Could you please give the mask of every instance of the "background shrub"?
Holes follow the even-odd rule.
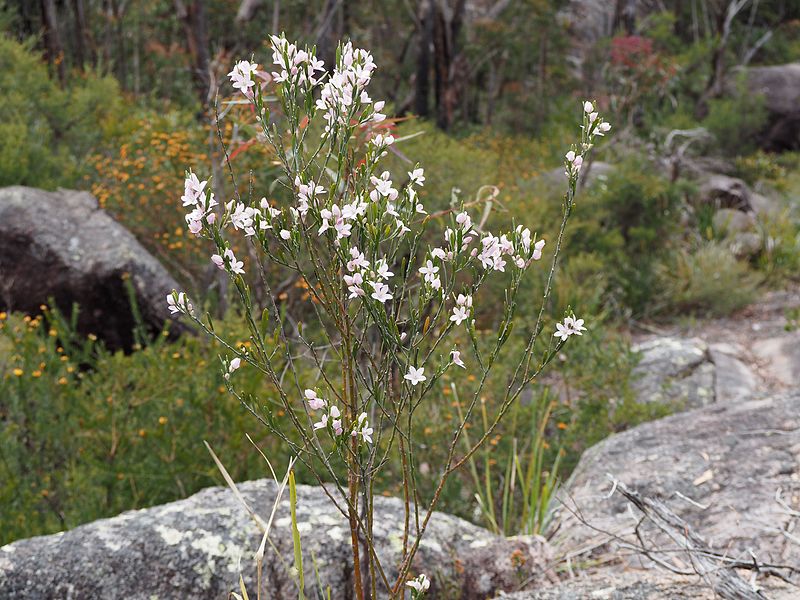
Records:
[[[65,90],[48,77],[47,69],[39,54],[33,51],[30,43],[22,44],[0,35],[0,186],[19,184],[51,189],[60,186],[75,186],[80,170],[80,163],[88,153],[114,134],[122,118],[123,103],[116,80],[111,77],[98,77],[90,74],[74,79]]]
[[[257,445],[281,463],[281,447],[272,439],[264,438],[257,421],[225,390],[217,356],[224,350],[217,343],[189,335],[172,344],[162,335],[145,348],[129,354],[107,352],[96,339],[81,340],[71,334],[69,324],[49,311],[42,317],[0,314],[0,507],[0,545],[20,537],[49,533],[126,510],[176,500],[219,481],[217,472],[202,442],[208,441],[225,463],[231,474],[239,480],[265,476],[264,462],[244,435],[249,432]],[[238,380],[266,406],[275,393],[258,378],[255,370],[244,370]],[[216,324],[219,330],[235,335],[242,319],[232,318]],[[243,329],[240,343],[250,344]]]
[[[682,249],[676,250],[670,259],[658,268],[658,287],[663,295],[661,302],[662,306],[677,314],[686,314],[724,316],[746,305],[754,300],[760,279],[749,267],[746,262],[738,261],[732,254],[730,249],[719,242],[710,241],[702,243],[696,251],[692,253]]]

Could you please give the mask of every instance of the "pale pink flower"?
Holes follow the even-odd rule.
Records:
[[[309,406],[312,410],[317,410],[322,408],[326,405],[326,401],[317,395],[316,391],[310,389],[306,389],[304,393],[305,397],[308,402]]]
[[[460,357],[461,352],[455,349],[451,351],[451,359],[454,364],[460,367],[465,369],[466,366]]]

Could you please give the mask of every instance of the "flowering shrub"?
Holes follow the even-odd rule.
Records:
[[[611,100],[620,116],[630,118],[635,111],[650,102],[657,101],[669,94],[674,80],[678,72],[677,66],[654,49],[652,39],[633,35],[618,37],[611,40],[609,73],[611,92]]]
[[[564,231],[575,204],[576,183],[585,158],[595,139],[611,129],[590,101],[583,104],[580,141],[565,156],[566,189],[562,219],[537,322],[531,331],[517,333],[526,339],[505,383],[503,398],[481,434],[463,452],[462,435],[478,416],[476,409],[502,349],[512,334],[521,280],[542,258],[545,240],[521,224],[494,234],[461,203],[431,216],[418,196],[427,178],[418,164],[399,181],[378,167],[395,140],[382,126],[384,102],[372,100],[367,90],[376,66],[370,54],[347,43],[338,48],[335,66],[328,72],[311,50],[299,48],[282,37],[271,36],[273,71],[265,75],[250,61],[240,61],[228,76],[253,107],[264,138],[279,159],[293,202],[283,206],[235,188],[232,200],[217,200],[208,181],[189,171],[181,198],[190,234],[209,240],[215,249],[209,260],[229,276],[250,332],[249,348],[227,342],[210,320],[199,315],[185,294],[174,292],[167,298],[171,312],[185,315],[229,350],[222,362],[227,387],[277,438],[282,439],[318,482],[325,482],[334,508],[350,521],[355,597],[402,597],[407,584],[419,598],[428,588],[428,579],[422,575],[406,583],[414,557],[448,478],[492,436],[503,416],[570,338],[587,330],[571,311],[545,335],[544,309],[551,290]],[[426,501],[418,488],[417,451],[434,390],[445,377],[476,382],[452,431],[442,464],[428,466],[438,473]],[[372,544],[372,500],[375,481],[390,461],[400,462],[404,502],[402,560],[391,572]],[[286,314],[265,277],[266,306],[256,305],[245,275],[278,265],[307,283],[316,323],[309,328]],[[485,283],[500,275],[507,284],[496,332],[477,331],[474,317]],[[269,404],[239,388],[238,378],[243,370],[257,372],[274,386],[280,400]],[[273,119],[262,91],[268,79],[276,84],[279,117]],[[432,222],[446,223],[436,245],[425,243],[423,233]],[[316,367],[316,377],[310,381],[298,367],[305,362]],[[232,244],[241,239],[248,241],[248,255],[236,252]],[[358,133],[368,140],[363,148],[352,143]]]
[[[221,164],[220,152],[208,148],[209,139],[216,140],[218,133],[213,125],[200,123],[195,119],[176,111],[160,117],[143,111],[141,117],[132,121],[132,131],[125,136],[124,142],[87,157],[88,171],[84,177],[101,206],[127,227],[145,247],[165,263],[181,282],[196,290],[207,290],[211,278],[202,241],[188,234],[183,220],[184,212],[173,200],[171,182],[182,175],[187,165],[214,163]],[[239,118],[237,125],[228,124],[220,129],[219,133],[230,148],[233,162],[244,170],[252,171],[254,183],[277,176],[269,149],[262,144],[254,144],[255,133],[247,107],[235,106],[231,109]]]
[[[204,135],[200,127],[191,128],[189,122],[172,123],[170,118],[153,119],[146,116],[135,122],[135,128],[123,143],[106,152],[93,155],[88,158],[89,171],[83,178],[91,184],[91,191],[98,198],[99,204],[127,227],[151,251],[181,274],[195,272],[200,261],[200,245],[198,241],[186,235],[181,212],[171,199],[169,182],[182,173],[187,163],[208,162],[208,154],[196,149],[202,145]]]

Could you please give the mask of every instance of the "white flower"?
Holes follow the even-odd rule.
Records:
[[[408,372],[403,378],[407,380],[414,386],[426,380],[428,378],[423,374],[424,370],[423,366],[418,369],[410,366]]]
[[[326,406],[326,401],[323,399],[318,397],[317,392],[311,389],[306,389],[304,393],[306,399],[307,399],[309,406],[312,410],[317,410]]]
[[[381,303],[385,303],[387,301],[392,299],[393,297],[387,285],[379,282],[369,282],[372,287],[373,287],[374,291],[371,295],[371,297],[377,300]]]
[[[451,322],[452,320],[456,325],[460,325],[464,320],[468,319],[469,315],[468,311],[465,307],[461,306],[457,306],[453,308],[453,313],[450,317]]]
[[[584,319],[575,319],[574,316],[565,318],[565,324],[569,324],[574,334],[580,336],[583,332],[587,330],[584,326]]]
[[[554,336],[559,338],[564,341],[573,334],[568,325],[560,323],[556,323],[556,331]]]
[[[422,187],[425,181],[424,170],[421,168],[416,168],[411,172],[407,173],[410,179],[410,183],[417,186]]]
[[[583,105],[583,109],[585,113],[589,114],[593,112],[594,111],[594,107],[591,101],[585,101]]]
[[[545,240],[538,240],[534,246],[534,249],[532,257],[535,260],[540,260],[542,257],[542,251],[545,244]]]
[[[316,430],[325,428],[327,425],[328,420],[328,416],[327,414],[323,414],[320,420],[321,421],[315,422],[312,427]]]
[[[188,300],[184,292],[177,293],[177,299],[174,291],[167,295],[167,303],[170,314],[187,313],[193,315],[194,313],[192,304]]]
[[[350,298],[356,298],[364,295],[364,291],[361,286],[364,284],[364,277],[359,273],[354,273],[351,275],[344,275],[344,284],[347,285],[347,289],[350,293]]]
[[[461,227],[464,232],[466,232],[470,230],[472,226],[472,222],[469,215],[465,210],[456,216],[456,221]]]
[[[430,588],[430,581],[423,573],[420,576],[413,580],[406,582],[407,586],[413,589],[419,594],[426,591]]]
[[[472,296],[470,295],[459,294],[456,299],[456,305],[453,309],[453,313],[449,319],[459,325],[469,317],[469,310],[472,306]]]
[[[371,427],[366,426],[362,428],[361,432],[363,439],[367,442],[371,444],[373,443],[372,435],[374,431]]]
[[[361,286],[363,285],[363,276],[357,272],[352,275],[345,275],[344,278],[345,283],[348,287],[350,294],[349,298],[354,298],[364,296],[365,293]]]
[[[398,191],[393,187],[393,183],[390,178],[390,174],[388,171],[384,171],[380,177],[371,176],[371,183],[375,186],[374,190],[370,192],[370,198],[374,203],[382,197],[386,197],[390,201],[396,200],[398,196]]]
[[[425,265],[419,269],[419,273],[424,276],[424,281],[430,284],[434,284],[435,281],[439,280],[439,277],[436,275],[439,271],[439,267],[434,265],[431,260],[427,260]]]
[[[279,234],[280,236],[283,240],[288,241],[291,237],[291,232],[285,229],[282,229]]]
[[[230,219],[235,229],[239,230],[240,229],[245,230],[246,235],[254,235],[255,233],[253,226],[256,215],[260,216],[260,212],[256,209],[251,207],[246,207],[243,203],[239,202],[231,213],[230,215]],[[233,204],[232,200],[227,206],[228,210],[230,210]],[[211,216],[209,215],[209,221]]]
[[[211,257],[212,262],[221,270],[225,270],[225,263],[228,262],[232,273],[244,275],[243,265],[243,261],[237,261],[231,249],[226,249],[222,256],[216,254]]]
[[[359,251],[355,246],[350,249],[350,255],[352,258],[346,265],[348,270],[352,272],[361,269],[367,269],[370,265],[369,261],[367,261],[364,254]]]
[[[556,323],[556,331],[554,335],[564,341],[569,337],[573,335],[582,335],[582,332],[586,330],[583,319],[576,319],[573,315],[564,319],[563,323]]]
[[[602,136],[606,133],[611,130],[611,125],[607,122],[600,122],[594,131],[595,135]]]
[[[482,249],[478,256],[478,258],[484,268],[504,272],[505,262],[503,258],[503,254],[513,250],[512,246],[506,236],[496,237],[488,233],[481,239]]]
[[[384,280],[387,280],[395,274],[389,270],[388,265],[386,259],[382,259],[376,262],[376,272],[377,276]]]
[[[329,416],[332,420],[331,425],[336,435],[340,435],[343,433],[343,429],[340,410],[336,406],[332,406],[329,412]]]
[[[193,206],[197,205],[200,196],[203,192],[206,185],[207,185],[207,181],[200,182],[195,173],[189,173],[189,175],[185,180],[185,189],[184,194],[181,199],[182,199],[183,206]]]
[[[394,137],[390,134],[385,135],[381,134],[377,134],[371,141],[375,147],[380,148],[391,145],[395,142]]]
[[[326,191],[324,187],[318,185],[313,181],[311,181],[307,184],[303,183],[298,175],[295,179],[295,185],[298,189],[298,197],[299,211],[304,217],[307,212],[309,207],[309,202],[313,202],[316,195],[324,194]]]
[[[337,233],[337,241],[343,238],[349,237],[351,234],[351,229],[352,225],[343,221],[343,219],[338,219],[335,224],[334,227]]]
[[[565,156],[567,167],[566,173],[569,178],[575,175],[579,172],[583,162],[582,156],[576,154],[574,151],[570,150]]]
[[[214,198],[213,192],[210,192],[206,195],[204,191],[208,181],[200,181],[194,173],[189,173],[185,180],[185,189],[182,201],[184,206],[192,206],[192,209],[185,217],[190,232],[198,236],[203,229],[203,219],[207,220],[209,224],[213,223],[215,219],[215,214],[210,210],[218,204]]]
[[[241,365],[241,359],[238,357],[236,357],[230,361],[228,368],[228,372],[224,376],[226,380],[229,379],[231,374],[238,369]]]
[[[251,63],[248,61],[240,61],[235,65],[233,69],[228,75],[235,89],[238,89],[247,96],[251,96],[250,88],[256,84],[252,79],[258,67],[257,63]]]
[[[365,441],[371,444],[373,443],[372,437],[371,437],[374,431],[369,425],[368,420],[368,416],[366,412],[362,412],[358,417],[356,426],[351,434],[355,437],[360,433]]]
[[[460,351],[455,349],[451,351],[451,359],[454,364],[460,367],[465,369],[466,367],[464,363],[460,357]]]

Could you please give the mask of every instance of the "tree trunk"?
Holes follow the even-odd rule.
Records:
[[[250,21],[254,16],[262,1],[260,0],[242,0],[241,2],[235,19],[237,23],[242,23]]]
[[[58,78],[60,85],[63,87],[66,81],[66,74],[64,60],[64,54],[58,30],[58,22],[56,9],[54,0],[41,0],[42,22],[44,26],[44,37],[47,59]]]
[[[720,95],[724,82],[726,68],[725,57],[733,22],[739,12],[748,4],[749,0],[730,0],[726,8],[721,8],[716,16],[716,40],[711,57],[711,73],[706,87],[695,108],[695,117],[699,119],[704,118],[708,112],[708,101]]]
[[[103,0],[103,6],[102,10],[104,19],[103,40],[102,49],[102,65],[105,73],[110,73],[113,63],[112,55],[113,33],[112,27],[114,18],[110,0]]]
[[[127,47],[125,41],[125,32],[123,22],[124,6],[120,4],[119,0],[111,0],[111,7],[113,14],[113,23],[115,27],[115,34],[117,45],[117,54],[115,62],[117,77],[123,89],[128,89],[127,81],[128,79],[128,56]]]
[[[434,19],[433,0],[422,0],[419,18],[418,44],[415,87],[415,113],[421,117],[428,117],[430,113],[429,103],[430,87],[431,49],[433,42],[433,23]]]
[[[459,77],[466,77],[468,70],[465,58],[459,55],[457,51],[457,41],[462,22],[466,4],[466,0],[457,0],[455,7],[451,8],[446,0],[435,0],[435,12],[433,37],[436,111],[437,115],[437,124],[441,129],[446,130],[452,125],[455,115],[455,109],[459,103],[460,91],[466,83]]]
[[[211,84],[209,67],[210,63],[208,44],[208,30],[205,0],[196,0],[186,3],[182,0],[175,0],[176,14],[184,29],[187,48],[190,55],[192,76],[199,99],[204,110],[210,105],[210,88]]]
[[[626,35],[630,36],[636,34],[636,0],[617,0],[615,7],[615,12],[613,26],[615,31],[621,28],[625,31]]]
[[[272,34],[277,35],[279,31],[280,13],[280,0],[274,0],[273,4],[272,27]]]
[[[76,63],[78,67],[82,72],[86,63],[90,59],[94,65],[95,60],[92,50],[92,46],[90,34],[87,24],[84,4],[84,0],[72,0],[72,8],[75,24]]]
[[[337,10],[339,10],[340,0],[326,0],[323,11],[320,15],[320,23],[317,29],[315,37],[315,43],[317,47],[317,56],[320,58],[332,69],[335,64],[335,46],[336,44],[333,25]]]

